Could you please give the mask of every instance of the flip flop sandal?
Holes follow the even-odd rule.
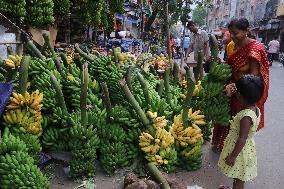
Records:
[[[219,189],[233,189],[231,187],[223,185],[222,185],[217,188]]]

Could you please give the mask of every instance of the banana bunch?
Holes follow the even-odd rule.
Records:
[[[115,122],[120,124],[121,125],[128,131],[130,129],[137,130],[141,131],[138,129],[142,127],[140,120],[137,117],[135,113],[136,112],[130,112],[127,107],[119,105],[117,105],[112,108],[111,115],[110,115]]]
[[[209,71],[210,77],[211,75],[214,79],[218,80],[227,82],[226,81],[232,76],[232,71],[230,65],[226,64],[214,64],[214,66],[211,66],[210,70]]]
[[[10,97],[10,102],[8,106],[5,108],[8,110],[25,109],[34,114],[35,115],[40,115],[41,113],[42,104],[43,98],[43,93],[40,93],[39,90],[35,90],[37,91],[33,91],[31,94],[27,92],[23,95],[18,93],[13,92],[12,95],[12,97]]]
[[[147,115],[151,120],[152,118],[152,125],[155,129],[162,128],[162,129],[166,127],[168,122],[168,120],[166,120],[165,116],[159,117],[157,117],[157,112],[155,112],[147,111]]]
[[[25,10],[26,1],[24,0],[11,1],[9,0],[1,0],[0,3],[0,12],[3,13],[7,14],[13,17],[14,18],[18,19],[22,21],[26,15],[26,8]]]
[[[56,69],[54,61],[50,58],[46,59],[45,60],[33,57],[29,65],[29,75],[33,76],[34,75],[42,74],[43,72],[45,73],[49,73],[54,70]]]
[[[100,138],[103,139],[111,141],[114,141],[121,142],[125,141],[126,136],[126,132],[124,130],[119,124],[115,123],[112,123],[108,124],[100,124],[99,126],[99,130],[98,130]]]
[[[26,17],[26,22],[35,27],[45,26],[51,24],[55,21],[53,14],[53,10],[54,6],[53,0],[46,0],[38,1],[30,0],[26,0],[26,10],[28,17]]]
[[[35,135],[41,135],[42,131],[41,123],[42,119],[42,118],[41,114],[37,115],[33,115],[33,114],[25,110],[15,109],[17,110],[10,110],[5,112],[3,116],[4,124],[9,126],[15,132],[20,132],[27,133],[25,132]]]
[[[188,114],[190,125],[190,126],[186,128],[186,127],[183,126],[182,117],[183,116],[179,115],[175,116],[174,121],[170,130],[176,141],[176,144],[181,146],[184,147],[188,146],[189,145],[197,143],[200,138],[202,138],[202,132],[198,125],[204,125],[206,124],[204,120],[204,115],[198,115],[199,111],[192,113],[192,109],[190,109]]]
[[[9,55],[7,59],[4,60],[5,67],[6,66],[9,68],[14,69],[18,69],[20,67],[22,56],[16,55]]]
[[[49,187],[48,179],[41,173],[39,168],[35,164],[34,159],[28,154],[28,150],[24,142],[10,134],[4,132],[3,140],[0,143],[0,182],[1,188],[5,189],[22,188],[35,188],[48,189]]]
[[[70,175],[75,178],[80,177],[93,177],[95,173],[95,164],[97,156],[96,153],[97,149],[99,148],[100,140],[97,134],[97,130],[92,126],[84,127],[80,124],[76,124],[76,125],[71,127],[70,132],[70,139],[69,144],[73,158],[71,159],[70,166]]]
[[[105,170],[107,174],[113,174],[114,171],[118,168],[124,167],[128,165],[130,159],[132,160],[134,156],[127,151],[131,151],[128,144],[121,142],[102,141],[100,148],[100,161],[104,170]],[[135,150],[134,153],[135,155]]]
[[[79,16],[80,16],[83,23],[86,24],[90,24],[92,23],[98,26],[101,24],[101,18],[103,10],[103,6],[104,2],[103,0],[99,0],[95,1],[83,1],[79,2]]]
[[[153,162],[157,165],[162,166],[168,171],[170,172],[174,170],[177,162],[177,153],[173,145],[174,143],[174,138],[171,134],[171,133],[165,130],[164,128],[159,127],[153,130],[155,130],[155,135],[152,135],[146,132],[142,132],[140,136],[139,137],[139,145],[142,151],[146,154],[145,157],[148,161]]]
[[[34,160],[36,161],[40,160],[38,158],[38,153],[41,152],[42,148],[38,137],[31,134],[25,133],[13,133],[13,135],[17,137],[27,145],[28,151],[27,151],[30,156],[33,157]]]
[[[193,96],[198,96],[200,92],[202,89],[202,84],[201,86],[202,82],[199,80],[195,86],[193,93]]]
[[[224,87],[224,85],[222,83],[218,82],[208,82],[204,83],[202,87],[204,88],[200,91],[200,97],[201,95],[203,99],[205,97],[209,99],[213,97],[223,93]]]
[[[189,146],[182,151],[181,151],[179,155],[181,163],[180,164],[182,167],[189,171],[195,171],[201,168],[202,166],[203,153],[202,152],[202,146],[203,140],[201,139],[200,138],[199,142],[194,145]]]
[[[119,67],[118,68],[116,64],[113,64],[111,59],[112,58],[101,55],[100,55],[96,57],[95,61],[90,64],[89,65],[89,71],[90,75],[94,76],[94,78],[97,82],[101,83],[102,82],[106,82],[108,87],[110,97],[112,104],[120,104],[124,102],[125,102],[124,94],[119,83],[119,81],[123,78],[123,74]]]
[[[50,127],[46,129],[45,129],[41,138],[41,142],[44,148],[55,150],[59,150],[66,151],[70,150],[70,146],[68,142],[70,140],[69,135],[69,129],[67,128],[60,129],[58,128]]]

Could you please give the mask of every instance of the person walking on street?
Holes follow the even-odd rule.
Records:
[[[181,44],[181,40],[178,36],[175,41],[176,45],[176,54],[179,58],[180,56],[180,52]]]
[[[196,25],[193,21],[189,21],[187,25],[188,29],[190,30],[192,34],[190,43],[185,56],[185,64],[187,61],[188,57],[191,52],[194,52],[194,59],[197,63],[198,57],[198,53],[200,50],[204,58],[204,62],[205,61],[209,60],[210,56],[209,49],[209,37],[207,32],[206,31],[199,28]],[[201,77],[203,77],[204,73],[203,67],[201,67],[200,72]]]
[[[278,59],[279,50],[280,48],[280,44],[278,40],[277,41],[278,37],[276,35],[273,40],[269,42],[268,46],[269,50],[268,48],[268,54],[269,64],[270,62],[269,66],[272,66],[273,61]]]
[[[243,189],[245,182],[255,178],[257,175],[257,164],[256,149],[254,137],[257,131],[260,121],[261,113],[259,109],[256,104],[263,94],[264,89],[264,85],[262,79],[258,76],[250,74],[242,76],[235,84],[234,87],[235,88],[237,97],[244,106],[244,108],[238,112],[230,123],[230,131],[225,141],[224,147],[222,151],[218,162],[218,166],[223,174],[230,178],[234,179],[233,185],[233,189]],[[225,186],[221,186],[217,189],[231,189],[231,187]],[[232,93],[229,89],[228,93]]]

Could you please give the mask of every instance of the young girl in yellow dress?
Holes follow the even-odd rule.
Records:
[[[256,105],[256,103],[261,97],[263,93],[264,87],[262,79],[260,77],[253,75],[245,75],[237,81],[235,85],[235,89],[237,94],[237,98],[245,105],[245,108],[238,113],[230,122],[230,130],[228,135],[225,141],[223,150],[222,150],[218,164],[221,171],[228,177],[234,179],[233,185],[233,189],[243,189],[245,182],[255,178],[257,175],[257,165],[256,150],[254,138],[260,121],[260,111]],[[230,187],[224,186],[220,186],[219,189],[230,189]],[[225,89],[226,93],[228,91]]]

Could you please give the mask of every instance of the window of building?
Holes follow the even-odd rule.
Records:
[[[240,12],[240,16],[243,17],[245,13],[244,10],[241,10]]]
[[[229,5],[229,0],[224,0],[224,5]]]

